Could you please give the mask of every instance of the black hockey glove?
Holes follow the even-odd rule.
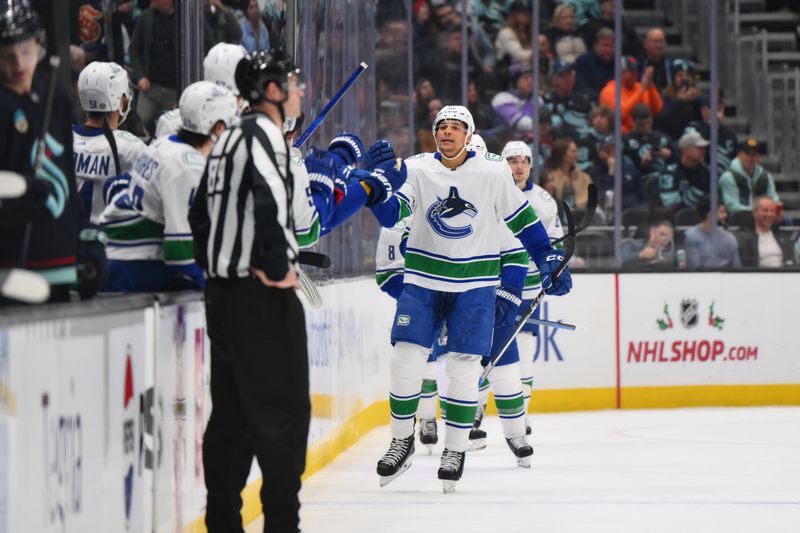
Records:
[[[78,284],[77,290],[81,299],[86,300],[91,298],[105,286],[108,276],[108,270],[106,254],[107,235],[93,225],[88,225],[80,231],[77,256]]]

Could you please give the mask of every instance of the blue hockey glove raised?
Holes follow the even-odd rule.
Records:
[[[405,183],[407,176],[407,168],[403,161],[398,159],[383,162],[371,172],[359,171],[358,179],[359,179],[371,188],[366,206],[372,206],[384,202],[392,196],[393,192],[397,190]]]
[[[330,142],[328,146],[328,152],[336,161],[338,165],[353,165],[363,160],[365,152],[363,143],[359,137],[353,133],[343,132],[339,132]]]
[[[386,139],[380,139],[370,146],[364,158],[364,168],[370,171],[374,169],[382,163],[390,160],[394,160],[396,157],[393,147],[390,141]]]
[[[312,148],[309,152],[304,162],[309,176],[310,186],[313,192],[320,192],[324,194],[326,198],[333,198],[334,192],[334,179],[336,176],[336,163],[334,158],[327,152]]]
[[[553,280],[553,275],[564,260],[563,252],[559,250],[550,250],[539,257],[535,261],[540,273],[542,287],[547,295],[561,296],[566,294],[572,289],[572,280],[569,270],[566,266],[556,280]]]
[[[500,328],[504,329],[510,326],[513,326],[521,304],[522,303],[521,290],[514,288],[501,286],[496,290],[495,313],[495,319],[494,324],[495,328]]]

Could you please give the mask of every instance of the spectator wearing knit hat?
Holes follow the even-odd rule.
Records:
[[[509,127],[513,134],[531,136],[535,119],[532,98],[534,82],[530,64],[525,63],[511,65],[512,90],[497,93],[492,100],[492,106]]]

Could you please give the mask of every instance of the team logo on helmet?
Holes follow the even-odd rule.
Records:
[[[434,231],[440,236],[451,239],[458,239],[466,237],[473,233],[473,229],[471,224],[455,227],[445,223],[444,219],[453,219],[460,215],[465,215],[473,219],[477,213],[477,208],[470,202],[461,198],[456,187],[450,187],[449,193],[447,197],[443,199],[439,198],[429,207],[426,213],[426,219]]]

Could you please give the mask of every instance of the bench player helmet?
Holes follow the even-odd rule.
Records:
[[[237,44],[219,43],[211,48],[208,53],[203,62],[204,74],[204,79],[225,87],[238,97],[240,92],[235,79],[235,74],[238,63],[248,54],[243,46]]]
[[[183,129],[195,133],[208,136],[212,135],[214,126],[221,120],[227,128],[238,124],[239,112],[236,96],[226,88],[209,81],[199,81],[188,86],[180,96],[179,107]]]
[[[265,89],[270,82],[277,82],[283,91],[288,91],[289,77],[299,77],[300,72],[291,57],[282,48],[275,48],[268,51],[256,51],[249,55],[239,62],[235,70],[235,78],[236,84],[242,96],[252,104],[267,102],[280,106],[286,99],[279,101],[271,101],[267,99]]]
[[[511,157],[522,156],[527,158],[530,163],[532,160],[532,152],[530,147],[523,141],[509,141],[504,147],[501,154],[503,158],[507,159]]]
[[[0,0],[0,45],[12,45],[31,38],[36,38],[42,44],[44,40],[44,35],[37,12],[32,7],[29,0]]]
[[[488,152],[488,148],[484,140],[480,134],[474,133],[470,142],[467,148],[474,151],[477,150],[485,152]]]
[[[120,124],[126,119],[132,106],[133,90],[127,71],[116,63],[95,61],[86,66],[79,75],[78,84],[79,97],[82,109],[89,112],[104,112],[120,111]],[[127,98],[124,109],[121,101],[123,95]]]

